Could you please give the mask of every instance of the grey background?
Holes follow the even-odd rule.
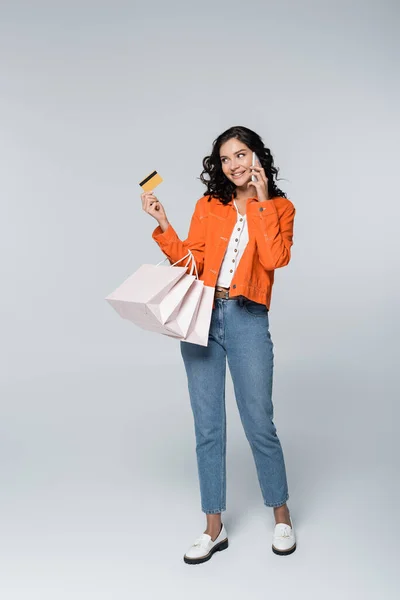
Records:
[[[163,3],[93,2],[1,2],[0,26],[1,190],[1,322],[0,505],[1,596],[7,600],[85,598],[102,599],[216,597],[266,597],[390,599],[399,595],[395,558],[398,538],[397,402],[399,318],[398,167],[399,99],[399,8],[396,2],[320,1]],[[178,342],[142,330],[122,320],[103,299],[143,262],[156,263],[163,257],[150,235],[156,222],[141,210],[139,181],[155,168],[165,180],[156,191],[180,237],[185,239],[194,204],[205,191],[199,179],[201,163],[217,134],[237,123],[255,129],[271,149],[285,179],[279,182],[297,208],[292,262],[276,272],[269,324],[275,346],[274,415],[287,463],[291,509],[299,549],[288,558],[271,553],[273,513],[263,505],[252,457],[239,420],[230,379],[227,388],[228,434],[228,509],[224,516],[231,547],[197,568],[183,564],[182,555],[206,525],[200,506],[192,418]]]

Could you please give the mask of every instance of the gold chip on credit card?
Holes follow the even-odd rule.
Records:
[[[154,171],[139,183],[143,190],[147,192],[152,190],[162,182],[163,180],[159,174],[158,175],[157,171]]]

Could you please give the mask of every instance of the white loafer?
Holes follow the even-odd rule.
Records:
[[[290,515],[290,519],[292,523],[292,527],[284,523],[277,523],[275,526],[273,536],[272,550],[275,554],[282,555],[288,555],[296,550],[296,539],[294,530],[292,517]]]
[[[222,524],[220,533],[217,538],[213,541],[210,535],[204,533],[198,537],[183,557],[185,562],[189,564],[197,564],[202,563],[210,559],[214,552],[225,550],[228,546],[228,539],[227,532],[223,524]]]

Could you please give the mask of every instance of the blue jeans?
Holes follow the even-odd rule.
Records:
[[[226,510],[226,422],[225,397],[226,359],[232,378],[237,405],[246,436],[252,450],[264,504],[271,507],[284,505],[289,497],[283,452],[273,420],[272,388],[274,355],[273,344],[269,330],[269,314],[266,306],[241,297],[231,299],[215,299],[215,307],[212,311],[208,347],[184,342],[179,343],[187,375],[189,394],[194,420],[198,471],[201,499],[201,509],[205,514],[218,513]]]

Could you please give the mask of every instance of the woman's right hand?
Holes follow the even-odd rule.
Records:
[[[159,201],[157,197],[153,193],[153,191],[141,193],[142,206],[143,210],[150,215],[156,219],[160,226],[164,226],[166,228],[168,225],[168,220],[163,205]]]

